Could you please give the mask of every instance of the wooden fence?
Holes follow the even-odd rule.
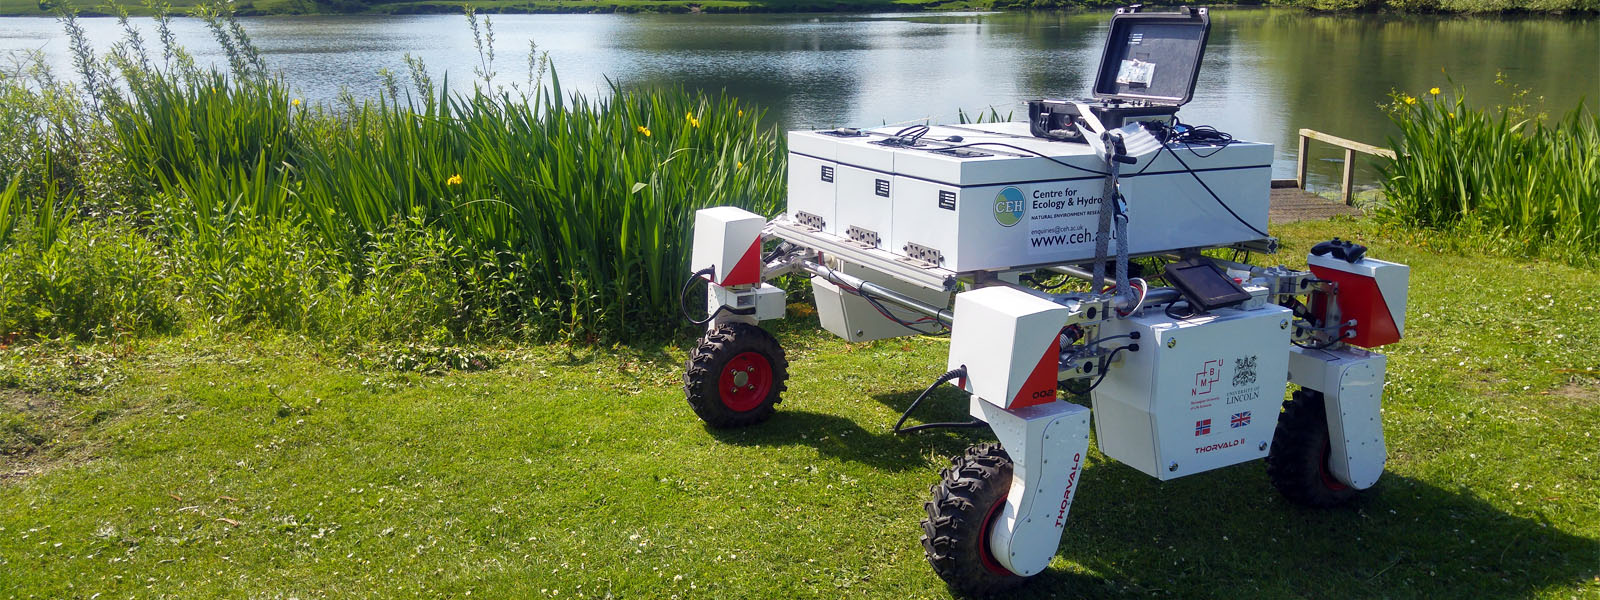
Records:
[[[1305,185],[1310,141],[1314,140],[1330,144],[1344,149],[1344,159],[1341,186],[1341,197],[1345,204],[1353,205],[1354,156],[1356,152],[1393,159],[1397,155],[1391,150],[1346,139],[1309,129],[1300,129],[1296,175],[1297,187],[1304,189]]]

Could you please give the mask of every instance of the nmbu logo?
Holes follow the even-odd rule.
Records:
[[[1224,363],[1220,358],[1216,360],[1209,360],[1205,362],[1201,370],[1195,375],[1195,384],[1191,391],[1191,395],[1198,396],[1212,393],[1213,385],[1220,380],[1220,369]]]
[[[997,194],[994,207],[994,215],[997,222],[1004,227],[1011,227],[1021,221],[1026,211],[1027,206],[1022,192],[1017,187],[1006,187]]]

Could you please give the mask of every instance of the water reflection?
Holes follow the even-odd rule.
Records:
[[[598,90],[613,81],[629,86],[679,85],[713,92],[725,90],[767,108],[769,120],[780,127],[864,126],[928,118],[951,121],[959,110],[995,109],[1021,116],[1028,98],[1077,96],[1088,89],[1105,35],[1106,13],[954,13],[857,15],[495,15],[498,83],[525,82],[528,41],[550,52],[566,89]],[[1194,101],[1179,114],[1188,122],[1211,124],[1238,137],[1278,144],[1276,176],[1292,176],[1296,129],[1306,127],[1379,144],[1392,131],[1377,106],[1393,88],[1418,92],[1454,79],[1487,103],[1503,102],[1507,95],[1493,84],[1497,72],[1543,96],[1548,112],[1568,111],[1581,97],[1600,98],[1600,22],[1592,18],[1480,18],[1310,14],[1298,11],[1254,9],[1214,11],[1211,38]],[[418,56],[437,73],[448,71],[452,89],[470,89],[478,60],[468,28],[458,15],[377,17],[289,17],[249,19],[245,23],[272,67],[283,70],[305,98],[328,101],[345,88],[359,95],[374,95],[381,85],[380,68],[405,73],[404,54]],[[58,25],[47,18],[0,18],[0,52],[42,48],[58,73],[70,73],[70,59]],[[176,32],[201,62],[224,63],[225,58],[198,21],[181,19]],[[112,19],[85,19],[91,39],[106,49],[118,36]],[[1338,165],[1319,161],[1312,180],[1323,183],[1338,176]],[[1338,155],[1325,149],[1316,158]]]

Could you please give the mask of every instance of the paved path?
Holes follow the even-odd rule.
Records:
[[[1340,202],[1321,197],[1298,188],[1288,187],[1281,188],[1275,187],[1270,192],[1269,219],[1270,223],[1286,223],[1307,220],[1323,220],[1342,215],[1362,215],[1359,209],[1345,205]]]

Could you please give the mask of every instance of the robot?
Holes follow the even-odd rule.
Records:
[[[691,409],[712,428],[753,427],[773,416],[789,375],[782,345],[757,323],[785,317],[786,292],[770,281],[790,275],[809,276],[821,326],[850,342],[949,333],[947,369],[913,402],[894,430],[901,434],[941,427],[988,427],[999,442],[973,445],[944,469],[925,503],[921,541],[930,565],[954,590],[989,594],[1016,586],[1044,570],[1055,554],[1079,485],[1092,427],[1101,453],[1163,481],[1264,458],[1271,483],[1290,501],[1319,508],[1341,504],[1379,480],[1386,457],[1380,408],[1387,358],[1370,350],[1402,338],[1409,268],[1366,256],[1365,247],[1336,239],[1313,247],[1306,270],[1259,266],[1219,257],[1224,253],[1275,253],[1279,246],[1267,231],[1272,147],[1181,123],[1175,114],[1192,96],[1210,23],[1204,7],[1156,13],[1129,7],[1115,13],[1091,99],[1032,101],[1028,122],[789,132],[788,210],[772,220],[734,207],[709,208],[696,213],[689,290],[699,281],[708,287],[706,332],[689,356],[683,387]],[[937,387],[948,383],[967,393],[971,421],[904,426],[909,416]],[[1062,292],[1044,282],[1066,278],[1089,282],[1086,290]],[[1063,400],[1063,389],[1089,398],[1088,407]]]

